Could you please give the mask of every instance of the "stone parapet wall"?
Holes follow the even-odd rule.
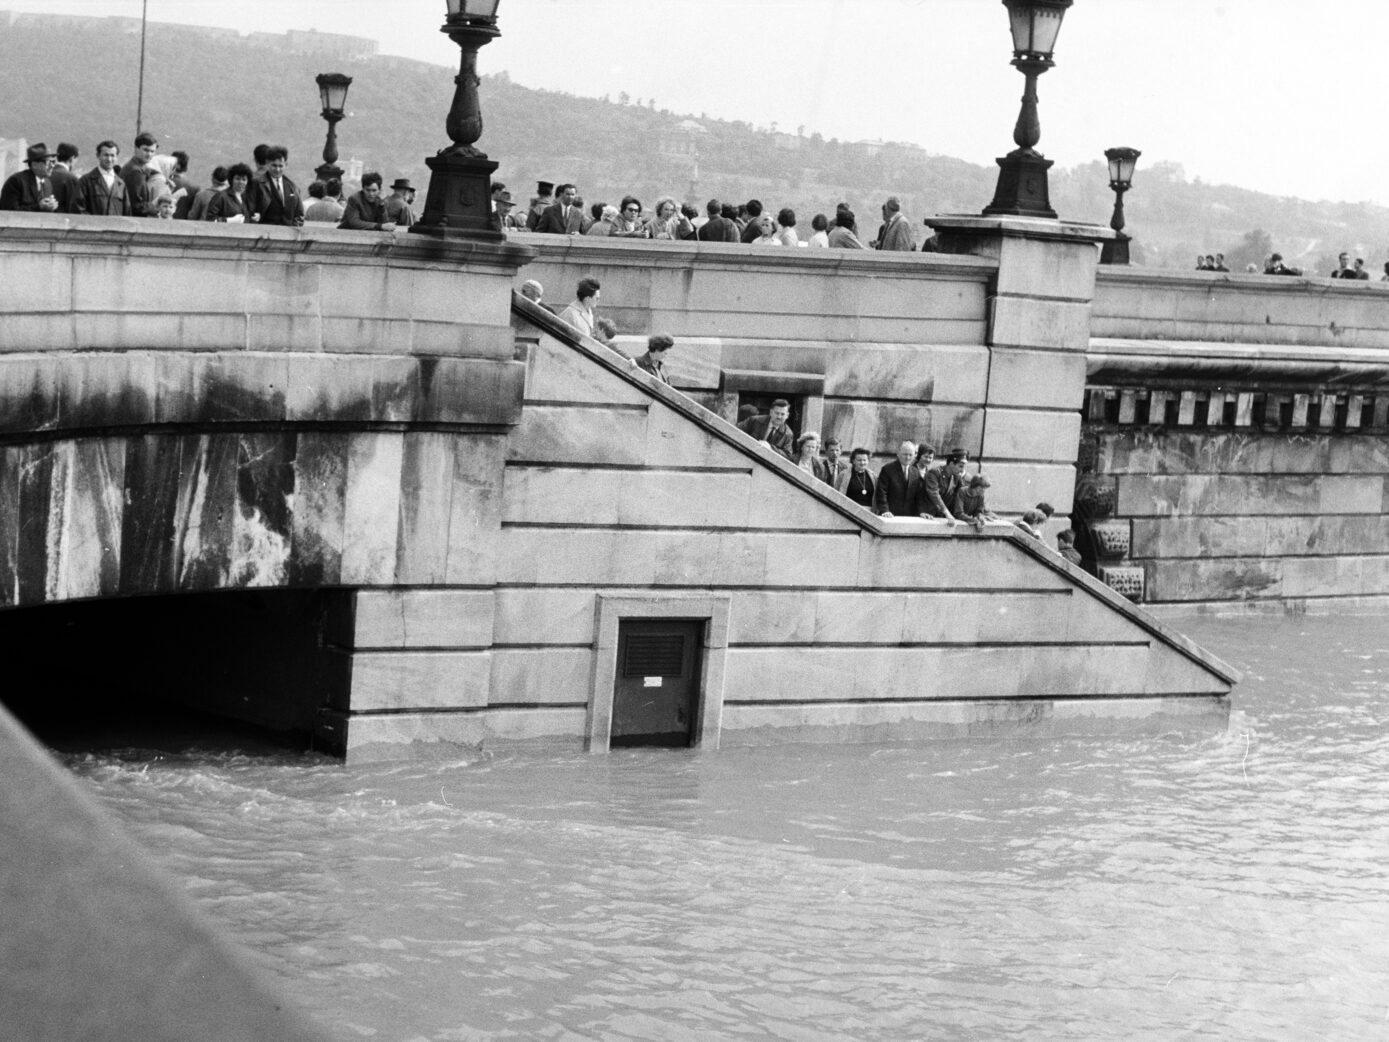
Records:
[[[1296,603],[1323,598],[1389,595],[1389,442],[1383,434],[1286,433],[1274,430],[1191,431],[1132,428],[1101,428],[1086,432],[1093,445],[1096,477],[1114,490],[1114,519],[1130,528],[1130,557],[1145,573],[1146,599],[1153,603],[1265,600]]]
[[[1389,283],[1348,281],[1325,278],[1168,271],[1101,265],[1097,274],[1090,326],[1091,337],[1155,341],[1301,345],[1328,348],[1389,348]]]
[[[519,278],[539,280],[546,288],[545,301],[559,308],[573,299],[579,278],[596,277],[603,285],[599,311],[614,320],[621,331],[642,336],[662,331],[676,337],[735,338],[741,342],[768,341],[823,343],[978,344],[984,343],[986,288],[997,266],[986,259],[925,254],[880,254],[874,251],[775,248],[728,244],[640,241],[518,233],[510,241],[533,248],[538,254]]]
[[[531,252],[520,246],[445,242],[421,235],[339,231],[331,226],[293,228],[19,213],[0,214],[0,352],[84,350],[230,350],[447,355],[509,359],[512,351],[506,288]]]

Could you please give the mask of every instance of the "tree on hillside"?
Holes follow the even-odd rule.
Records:
[[[1234,246],[1226,249],[1226,266],[1233,272],[1243,272],[1249,264],[1255,264],[1261,272],[1266,260],[1274,250],[1272,239],[1268,232],[1261,229],[1256,229],[1249,232]]]

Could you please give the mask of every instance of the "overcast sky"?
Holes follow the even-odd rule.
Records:
[[[941,154],[986,164],[1009,149],[1024,78],[1012,68],[1006,10],[993,0],[501,0],[501,38],[480,53],[480,72],[507,71],[517,83],[592,96],[655,98],[657,107],[851,139],[904,140]],[[1078,0],[1067,14],[1055,54],[1057,66],[1038,81],[1043,132],[1039,150],[1064,167],[1100,158],[1106,146],[1129,145],[1142,150],[1134,191],[1141,191],[1142,168],[1163,160],[1181,163],[1189,176],[1302,198],[1389,203],[1389,139],[1370,117],[1389,21],[1387,0],[1340,0],[1322,5],[1298,0]],[[379,38],[383,51],[456,66],[458,50],[439,33],[444,0],[147,0],[150,20],[233,26],[245,31],[313,28]],[[141,0],[0,0],[0,9],[140,16]],[[103,69],[105,76],[134,75],[134,70]]]

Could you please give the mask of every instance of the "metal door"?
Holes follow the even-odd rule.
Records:
[[[661,746],[690,746],[698,709],[699,667],[703,622],[683,620],[623,620],[619,624],[618,658],[610,746],[654,745]]]

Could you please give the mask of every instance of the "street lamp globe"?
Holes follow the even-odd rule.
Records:
[[[353,78],[340,73],[318,74],[316,81],[319,89],[322,109],[325,118],[332,114],[341,119],[344,114],[346,99]]]
[[[1126,147],[1108,148],[1105,153],[1108,163],[1109,177],[1111,188],[1118,189],[1120,185],[1125,191],[1131,184],[1137,160],[1142,155],[1139,150]]]
[[[1015,54],[1016,58],[1029,58],[1050,61],[1061,26],[1065,11],[1074,0],[1003,0],[1008,9]]]
[[[495,21],[500,0],[446,0],[447,12],[448,21]]]

